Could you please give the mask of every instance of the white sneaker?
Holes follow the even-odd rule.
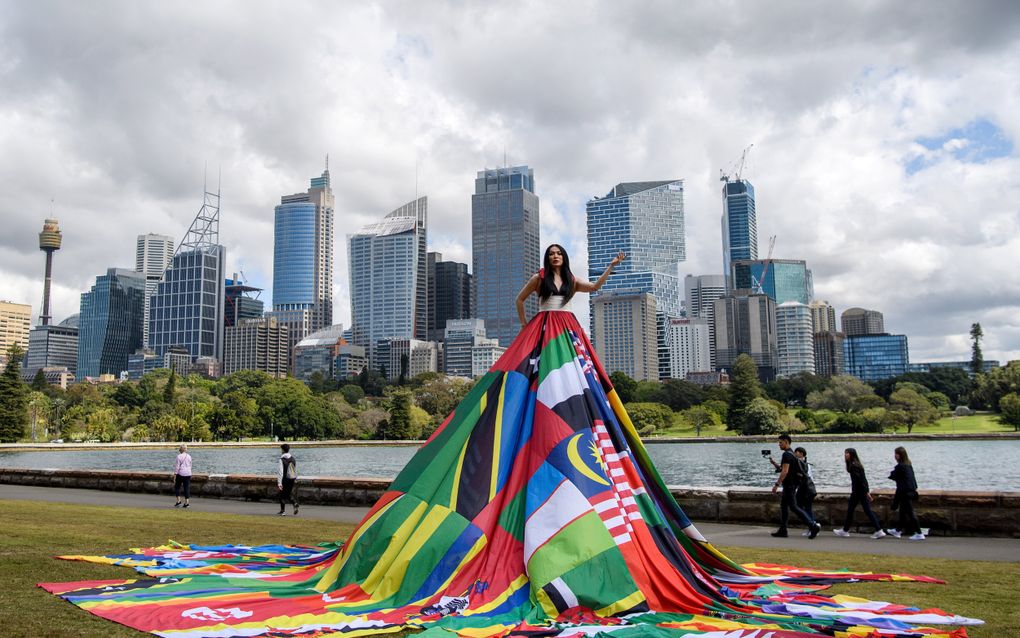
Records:
[[[909,537],[909,540],[915,540],[913,541],[921,540],[925,540],[925,535],[921,533],[917,533]]]
[[[884,530],[879,529],[871,535],[872,540],[873,539],[878,539],[882,538],[886,536],[886,532],[882,531]]]
[[[890,529],[886,530],[887,535],[897,538],[901,538],[902,534],[901,532],[894,528]]]
[[[801,536],[806,537],[810,536],[810,530],[805,530],[801,535]]]
[[[834,529],[833,531],[834,535],[841,537],[849,537],[851,536],[850,532],[846,531],[842,529]]]

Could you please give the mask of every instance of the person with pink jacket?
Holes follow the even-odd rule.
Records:
[[[186,444],[181,444],[179,448],[179,453],[176,459],[173,472],[174,484],[174,489],[176,500],[174,507],[180,507],[182,504],[181,496],[183,491],[184,500],[183,505],[184,509],[190,507],[190,482],[192,474],[192,457],[188,454]]]

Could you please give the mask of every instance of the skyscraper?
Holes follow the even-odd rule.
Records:
[[[884,317],[882,312],[855,307],[845,310],[841,315],[841,321],[842,331],[847,337],[861,335],[876,335],[885,333],[884,324]]]
[[[838,332],[839,328],[836,322],[834,307],[827,301],[815,300],[808,304],[811,312],[813,329],[813,333],[826,332]]]
[[[757,231],[754,188],[750,182],[739,178],[730,182],[728,178],[722,189],[723,213],[721,221],[723,249],[723,268],[728,281],[732,275],[731,268],[732,262],[738,260],[754,260],[758,259]],[[728,288],[733,289],[732,283]]]
[[[95,284],[89,292],[82,293],[79,317],[78,348],[76,379],[80,381],[88,377],[97,377],[102,374],[117,375],[128,369],[128,356],[142,347],[146,280],[143,274],[129,269],[110,268],[105,275],[97,276]]]
[[[594,305],[599,295],[614,291],[646,292],[654,296],[656,305],[659,373],[662,378],[668,377],[670,364],[665,335],[667,319],[681,317],[681,298],[679,265],[685,258],[683,181],[679,180],[619,183],[604,197],[587,202],[588,278],[595,281],[620,250],[627,253],[627,259],[619,265],[600,291],[589,296],[593,316]],[[593,320],[591,327],[593,339],[598,339],[597,328]]]
[[[206,191],[201,208],[177,250],[150,300],[149,309],[149,348],[154,351],[159,361],[166,361],[165,354],[170,348],[181,350],[186,350],[193,362],[200,357],[211,357],[222,363],[223,351],[225,248],[219,244],[219,214],[220,194]]]
[[[669,346],[671,367],[670,378],[685,379],[689,372],[709,372],[713,370],[711,359],[712,345],[709,329],[709,320],[700,318],[669,319],[667,335],[667,342]]]
[[[686,275],[684,282],[687,314],[689,318],[699,318],[706,319],[708,323],[709,339],[709,349],[711,364],[710,370],[715,370],[715,327],[714,314],[715,308],[714,301],[726,295],[726,275]]]
[[[730,371],[736,358],[741,354],[748,354],[758,366],[759,379],[766,382],[775,379],[777,360],[777,343],[775,309],[775,303],[766,295],[729,295],[715,301],[716,345],[716,369]]]
[[[655,296],[647,292],[635,291],[610,291],[594,297],[592,317],[595,350],[600,353],[606,373],[620,371],[637,380],[656,381],[660,379],[658,326]]]
[[[484,320],[489,337],[498,339],[501,346],[508,347],[520,329],[515,307],[515,299],[518,292],[542,264],[539,231],[539,197],[535,194],[534,171],[526,166],[510,167],[479,171],[475,183],[475,193],[472,197],[472,314]],[[538,303],[534,295],[525,302],[525,312],[529,318],[538,312]]]
[[[281,197],[281,204],[275,207],[274,232],[273,315],[289,327],[290,349],[308,334],[331,325],[333,308],[334,201],[327,160],[326,167],[320,177],[311,179],[309,188],[306,192]]]
[[[276,378],[283,378],[287,376],[290,357],[287,327],[272,317],[243,319],[225,329],[225,340],[223,367],[223,374],[229,374],[242,370],[256,370],[264,372]]]
[[[135,270],[144,275],[146,282],[146,290],[143,315],[145,319],[143,327],[143,343],[147,346],[149,342],[149,327],[148,322],[150,302],[151,297],[155,292],[166,268],[170,265],[174,255],[174,239],[168,235],[150,234],[138,235],[136,245],[136,261]]]
[[[787,378],[805,372],[815,374],[813,327],[810,308],[802,303],[789,301],[778,305],[776,311],[777,350],[778,357],[777,378]]]
[[[41,369],[66,370],[73,380],[77,366],[78,344],[78,327],[65,325],[63,321],[60,325],[49,324],[45,326],[39,325],[32,329],[29,335],[29,343],[22,370],[23,378],[30,379]]]
[[[778,305],[790,301],[807,305],[814,297],[812,271],[806,267],[806,261],[800,260],[770,259],[772,260],[735,260],[732,264],[731,283],[734,290],[745,289],[766,294]],[[768,271],[764,271],[767,263]]]
[[[467,264],[443,260],[441,254],[429,252],[429,275],[428,279],[429,297],[428,307],[429,317],[429,328],[428,339],[432,341],[443,341],[448,320],[466,319],[471,317],[470,293],[472,276],[468,273]]]
[[[427,336],[427,198],[423,196],[392,211],[382,221],[368,225],[356,233],[348,235],[348,247],[353,344],[366,348],[373,366],[378,365],[376,350],[379,340],[398,338],[425,340]]]
[[[488,342],[484,321],[473,318],[468,319],[451,319],[447,321],[443,341],[444,372],[448,375],[466,377],[470,378],[472,374],[472,351],[475,346]]]
[[[845,371],[844,334],[840,332],[830,331],[816,332],[813,336],[816,375],[828,377],[843,375]]]
[[[0,300],[0,355],[5,355],[11,345],[17,343],[24,350],[29,346],[29,336],[31,325],[31,305],[21,304]]]

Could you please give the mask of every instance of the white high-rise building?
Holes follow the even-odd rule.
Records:
[[[778,358],[777,377],[782,378],[791,377],[803,372],[815,374],[815,367],[812,313],[807,305],[796,302],[786,302],[776,306],[776,325]]]
[[[144,319],[143,332],[143,343],[146,348],[149,344],[149,315],[150,299],[156,291],[164,272],[171,263],[174,255],[174,240],[170,235],[150,234],[138,235],[136,246],[136,260],[135,271],[143,274],[145,278],[145,294],[143,314]]]
[[[687,317],[706,319],[709,325],[711,366],[710,370],[715,369],[715,300],[723,297],[726,293],[726,279],[724,275],[687,275],[684,280]]]
[[[593,305],[594,348],[601,355],[603,364],[607,373],[622,371],[634,380],[658,381],[660,377],[655,296],[650,293],[635,291],[609,291],[596,296]]]
[[[379,222],[371,224],[348,236],[348,251],[353,343],[366,348],[373,366],[378,366],[382,359],[376,356],[380,340],[400,338],[423,341],[427,334],[427,255],[426,250],[427,216],[427,198],[423,196],[396,209]]]
[[[697,318],[693,319],[675,318],[669,320],[666,333],[670,357],[671,378],[678,379],[685,379],[688,372],[708,372],[713,370],[711,359],[712,347],[710,337],[710,325],[707,319]]]

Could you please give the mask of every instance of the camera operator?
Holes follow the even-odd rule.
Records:
[[[801,473],[801,465],[798,459],[791,450],[792,442],[791,437],[787,434],[781,434],[778,439],[778,446],[783,453],[780,462],[776,462],[769,453],[767,457],[779,475],[772,489],[772,494],[776,493],[781,485],[783,489],[780,506],[781,518],[780,528],[771,536],[784,538],[788,536],[788,527],[789,515],[791,510],[804,522],[809,531],[809,538],[814,539],[822,527],[812,517],[799,507],[796,501],[796,492],[802,480]],[[762,450],[763,456],[768,451]]]

